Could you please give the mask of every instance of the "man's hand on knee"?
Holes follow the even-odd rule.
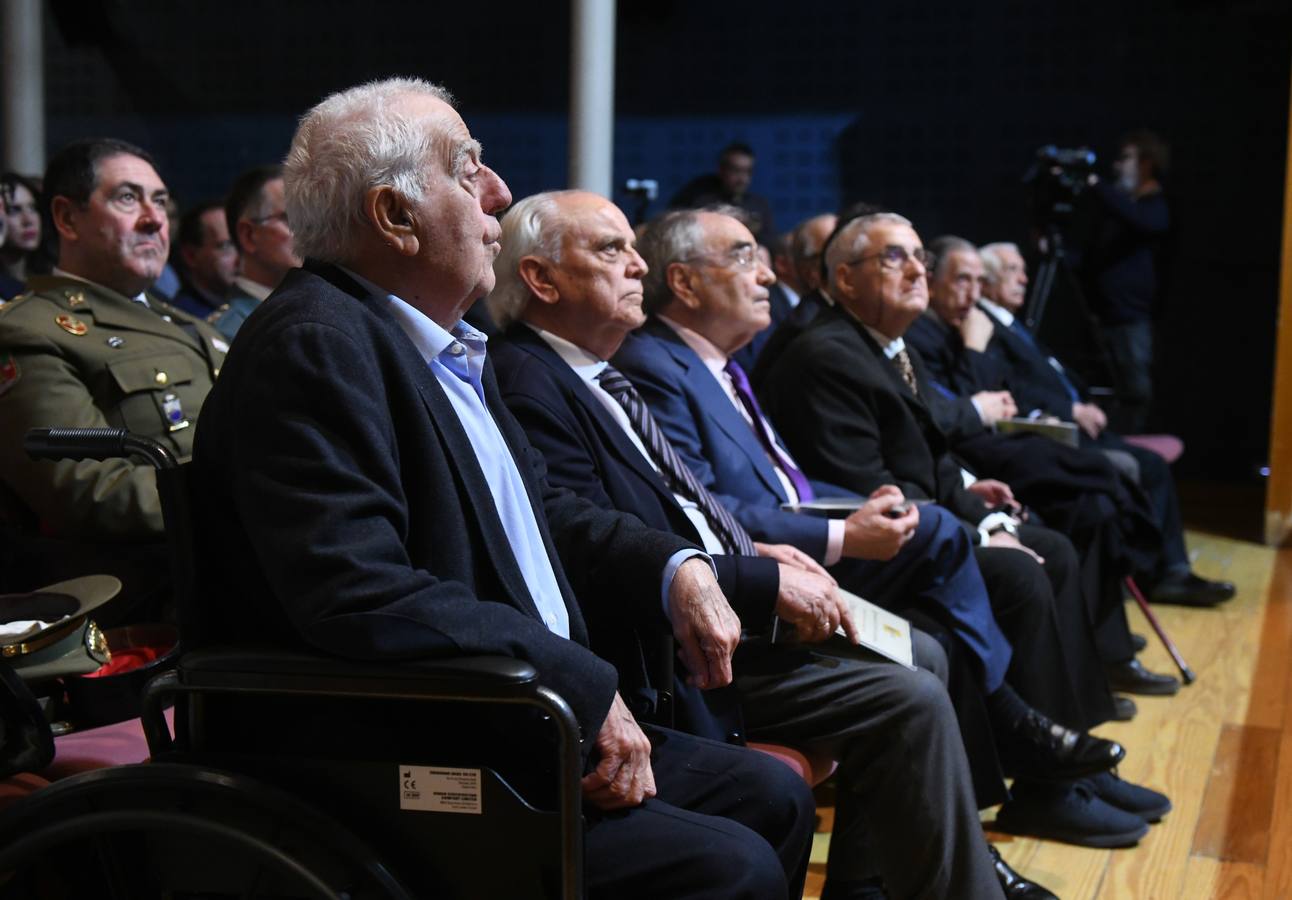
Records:
[[[617,691],[612,705],[596,737],[595,748],[599,758],[596,768],[582,779],[583,798],[598,809],[607,810],[635,807],[657,793],[650,761],[651,745]]]

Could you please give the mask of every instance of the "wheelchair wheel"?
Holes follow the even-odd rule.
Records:
[[[375,852],[350,831],[302,801],[253,779],[195,766],[148,764],[97,770],[60,781],[6,809],[0,820],[0,900],[59,900],[88,897],[122,900],[213,900],[252,898],[259,900],[408,900],[409,894]]]

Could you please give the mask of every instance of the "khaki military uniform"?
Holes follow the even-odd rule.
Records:
[[[43,533],[65,537],[132,538],[161,535],[163,528],[154,472],[149,465],[126,460],[31,462],[22,449],[23,436],[31,427],[120,427],[161,441],[182,459],[190,456],[197,417],[229,345],[216,330],[182,311],[150,297],[150,308],[104,287],[65,277],[31,278],[28,292],[0,308],[0,481],[38,520]]]

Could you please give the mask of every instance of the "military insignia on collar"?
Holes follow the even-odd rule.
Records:
[[[65,314],[61,314],[55,318],[55,322],[64,330],[70,334],[77,336],[85,335],[88,331],[88,327],[85,323],[73,316]]]
[[[211,345],[218,351],[222,353],[227,353],[229,350],[229,344],[221,338],[215,337],[211,337]]]
[[[74,308],[85,303],[84,293],[78,289],[64,293],[70,308]]]
[[[8,390],[18,383],[20,376],[19,368],[17,362],[11,353],[6,353],[0,360],[0,396],[4,395]]]

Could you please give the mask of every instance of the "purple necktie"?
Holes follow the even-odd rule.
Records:
[[[753,422],[753,428],[765,450],[789,479],[798,495],[799,502],[807,502],[814,499],[814,493],[805,475],[794,463],[787,452],[777,444],[769,423],[763,415],[751,388],[747,375],[735,360],[729,360],[724,369],[730,377],[737,394]]]

